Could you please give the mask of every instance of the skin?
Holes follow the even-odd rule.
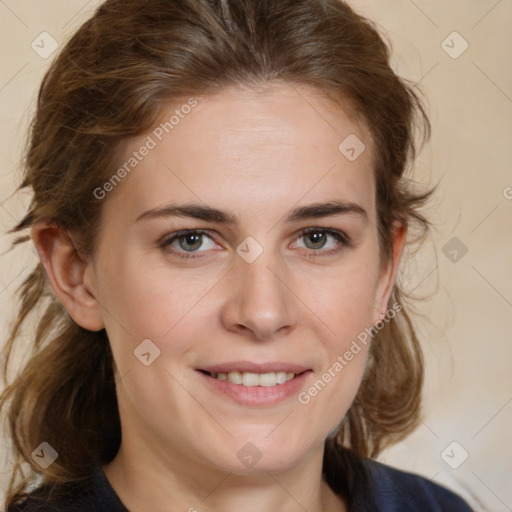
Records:
[[[63,231],[40,221],[31,231],[54,290],[72,318],[89,330],[106,329],[114,355],[117,373],[117,390],[122,426],[122,445],[116,458],[103,469],[125,506],[136,511],[170,510],[231,511],[348,511],[345,499],[335,494],[321,478],[324,439],[339,424],[355,397],[366,366],[368,349],[367,345],[307,404],[298,403],[297,395],[270,406],[243,406],[212,390],[196,368],[232,360],[283,361],[303,364],[312,370],[303,389],[310,387],[349,347],[358,334],[385,314],[404,243],[406,226],[397,226],[394,236],[394,258],[386,265],[380,266],[370,133],[339,108],[308,88],[274,84],[259,92],[238,88],[198,99],[198,105],[105,197],[97,251],[90,258],[78,258]],[[194,219],[162,216],[135,220],[144,212],[173,203],[193,203],[229,210],[239,218],[239,223],[231,226]],[[344,199],[365,209],[366,217],[352,213],[286,223],[283,219],[293,207]],[[173,241],[172,247],[160,248],[159,239],[183,229],[203,229],[209,232],[198,249]],[[356,134],[367,149],[352,163],[337,148],[349,134]],[[327,234],[323,243],[300,233],[310,227],[336,230],[349,236],[352,243],[346,247]],[[143,339],[150,339],[160,350],[160,356],[146,367],[133,354]],[[247,263],[235,250],[250,235],[264,250],[252,263]],[[236,455],[247,442],[254,443],[262,457],[249,469]],[[120,165],[151,135],[151,131],[129,143]],[[164,110],[162,119],[169,119],[177,104]],[[186,261],[171,251],[196,256]],[[332,255],[324,255],[331,248],[339,250]]]

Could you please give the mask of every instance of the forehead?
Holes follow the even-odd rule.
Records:
[[[129,143],[117,164],[122,165],[144,146],[149,148],[127,175],[111,196],[112,202],[128,202],[131,208],[140,210],[165,204],[171,201],[202,201],[211,206],[224,207],[228,204],[243,217],[244,210],[251,206],[254,214],[291,207],[296,204],[333,199],[357,201],[370,211],[374,198],[373,146],[370,134],[363,125],[350,118],[346,111],[310,88],[286,85],[274,85],[258,91],[245,88],[233,88],[208,96],[181,99],[163,107],[161,117],[152,129]]]

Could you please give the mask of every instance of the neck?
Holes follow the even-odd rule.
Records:
[[[146,443],[139,437],[132,440],[129,436],[124,436],[119,452],[112,462],[103,468],[110,483],[125,506],[130,510],[141,512],[157,510],[181,510],[191,512],[211,512],[221,510],[225,512],[267,512],[271,511],[290,512],[304,511],[313,512],[347,512],[346,502],[332,491],[322,477],[323,445],[308,455],[307,459],[295,466],[282,471],[256,471],[256,467],[250,473],[236,474],[183,458],[180,454],[165,452],[155,449],[153,443]]]

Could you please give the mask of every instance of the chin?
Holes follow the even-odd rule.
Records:
[[[277,436],[271,440],[268,432],[273,429],[266,428],[266,436],[241,436],[231,440],[225,445],[225,450],[216,457],[215,464],[220,470],[240,475],[271,472],[281,472],[289,470],[299,464],[307,454],[307,447],[310,443],[306,443],[303,436],[297,443],[289,436]]]

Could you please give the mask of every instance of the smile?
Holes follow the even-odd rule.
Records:
[[[219,380],[227,381],[233,384],[245,386],[249,387],[258,386],[268,387],[272,386],[281,385],[295,378],[295,373],[282,371],[263,373],[242,372],[234,371],[226,373],[227,372],[222,372],[214,373],[205,371],[209,376]]]

